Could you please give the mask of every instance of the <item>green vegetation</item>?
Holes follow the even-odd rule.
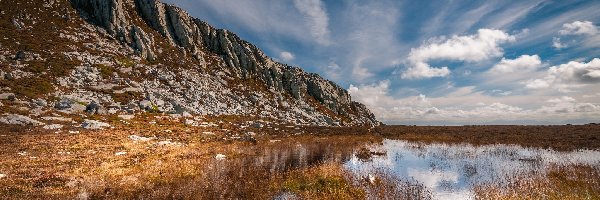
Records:
[[[93,66],[97,68],[98,68],[99,71],[101,76],[105,79],[107,79],[113,76],[113,73],[116,72],[115,68],[108,66],[107,66],[103,64],[94,64]]]
[[[45,78],[38,77],[34,78],[22,78],[14,80],[4,80],[0,81],[0,86],[5,87],[9,87],[13,89],[12,91],[17,95],[32,98],[42,98],[46,94],[53,92],[54,88],[51,82]]]
[[[116,58],[116,61],[122,66],[127,68],[134,67],[136,63],[131,59],[126,57],[118,57],[120,58]]]
[[[304,170],[295,171],[289,174],[287,179],[283,184],[283,188],[295,194],[299,194],[303,197],[310,199],[365,199],[365,191],[349,182],[349,178],[343,177],[348,175],[341,166],[331,163],[329,163]]]

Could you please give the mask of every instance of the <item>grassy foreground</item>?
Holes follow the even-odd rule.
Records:
[[[372,154],[382,153],[365,151],[365,146],[379,143],[385,138],[401,139],[424,142],[445,142],[449,143],[468,142],[475,144],[504,143],[553,148],[559,150],[567,150],[583,148],[598,149],[599,126],[516,127],[416,127],[386,126],[371,128],[296,127],[287,125],[243,129],[235,129],[240,126],[223,119],[210,119],[217,125],[204,127],[186,126],[168,119],[148,117],[134,123],[116,124],[115,128],[100,131],[64,130],[59,132],[3,125],[0,137],[0,199],[7,199],[270,199],[275,198],[286,199],[426,199],[431,198],[427,190],[420,185],[396,179],[384,173],[360,177],[353,176],[341,164],[355,153],[366,159]],[[600,198],[600,169],[583,166],[555,168],[546,176],[520,177],[515,183],[503,188],[492,185],[478,186],[475,194],[478,199],[595,199]],[[536,137],[545,139],[535,142],[529,140]]]

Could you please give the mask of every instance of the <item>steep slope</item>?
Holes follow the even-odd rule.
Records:
[[[352,101],[346,90],[316,74],[308,73],[298,68],[273,61],[258,48],[226,30],[217,29],[198,19],[193,18],[181,9],[155,0],[44,0],[12,1],[0,0],[1,28],[0,32],[5,39],[0,41],[0,70],[2,91],[7,97],[1,100],[3,113],[16,113],[33,116],[44,116],[56,111],[60,113],[117,114],[136,113],[141,111],[173,114],[232,115],[266,118],[299,124],[324,125],[355,125],[378,124],[372,113],[364,105]]]

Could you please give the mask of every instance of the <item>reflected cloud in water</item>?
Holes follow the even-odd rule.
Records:
[[[429,144],[410,142],[398,140],[385,140],[382,145],[371,146],[372,150],[387,152],[385,156],[374,157],[368,161],[361,160],[354,155],[344,166],[358,176],[362,176],[380,171],[403,180],[416,182],[425,185],[437,199],[473,199],[473,185],[490,184],[506,185],[516,177],[534,174],[544,174],[551,165],[586,165],[600,167],[600,151],[592,150],[580,150],[569,152],[559,152],[547,149],[525,148],[515,145],[495,145],[475,146],[468,144],[455,145],[445,144]]]

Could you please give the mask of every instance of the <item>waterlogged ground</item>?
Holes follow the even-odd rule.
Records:
[[[523,178],[544,177],[554,168],[577,166],[587,166],[600,170],[600,151],[594,150],[578,150],[566,152],[557,152],[552,150],[536,148],[523,148],[517,145],[491,145],[475,146],[468,144],[442,144],[438,143],[428,144],[398,140],[384,140],[382,144],[369,147],[375,152],[387,152],[386,155],[373,157],[368,160],[361,160],[355,155],[343,165],[355,175],[375,174],[383,172],[388,175],[417,184],[422,184],[432,195],[436,199],[472,199],[476,197],[475,190],[478,186],[493,185],[502,188],[508,187],[513,183]]]
[[[29,129],[0,127],[0,184],[0,199],[409,199],[600,199],[600,126],[489,126],[467,127],[419,127],[397,126],[340,128],[283,126],[237,130],[235,123],[220,123],[214,127],[199,127],[177,126],[169,120],[148,118],[157,123],[142,123],[138,126],[126,125],[109,130],[97,131],[73,130],[52,132]]]

